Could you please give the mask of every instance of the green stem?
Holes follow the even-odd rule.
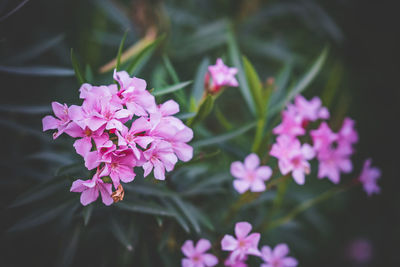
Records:
[[[286,215],[271,222],[267,221],[260,226],[260,232],[264,232],[272,229],[281,225],[289,222],[295,218],[298,215],[313,206],[321,202],[330,198],[339,193],[346,191],[356,184],[352,180],[350,183],[341,187],[336,187],[332,188],[327,191],[316,197],[306,201],[300,204],[294,208]]]
[[[266,121],[266,119],[264,118],[259,118],[257,122],[257,125],[256,132],[252,148],[252,152],[257,153],[259,152],[263,137],[264,129]]]

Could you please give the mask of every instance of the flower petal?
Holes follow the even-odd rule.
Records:
[[[237,222],[235,226],[235,235],[236,235],[238,239],[245,238],[250,232],[252,228],[251,224],[247,222]]]
[[[222,250],[227,251],[232,251],[236,249],[238,241],[237,243],[237,241],[233,236],[229,235],[225,235],[221,241],[221,244]]]
[[[253,153],[249,155],[245,158],[244,164],[247,171],[248,170],[254,170],[259,166],[260,162],[260,160],[258,156],[254,153]]]

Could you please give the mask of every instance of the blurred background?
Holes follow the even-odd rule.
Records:
[[[96,84],[111,80],[111,72],[104,71],[107,64],[116,56],[123,33],[128,29],[125,48],[166,32],[166,41],[146,59],[146,63],[138,67],[135,75],[148,80],[148,88],[163,87],[173,82],[168,73],[168,62],[172,63],[182,81],[193,80],[201,65],[213,63],[217,57],[227,58],[226,30],[233,25],[241,52],[251,60],[263,81],[276,76],[281,68],[290,67],[293,76],[301,74],[327,45],[330,49],[328,58],[320,74],[304,94],[308,97],[318,95],[330,109],[337,129],[345,115],[355,119],[360,138],[354,163],[357,174],[365,158],[371,157],[374,165],[381,168],[383,175],[380,182],[382,194],[368,198],[362,190],[353,190],[317,206],[320,212],[310,212],[307,227],[300,225],[279,229],[271,235],[271,240],[287,241],[303,266],[400,266],[399,246],[400,238],[400,195],[398,191],[399,132],[400,92],[398,84],[399,67],[400,27],[396,1],[323,0],[194,0],[190,1],[134,0],[92,0],[88,1],[68,0],[38,0],[32,1],[0,0],[0,78],[2,89],[0,101],[1,150],[0,211],[0,266],[58,266],[120,266],[117,260],[100,261],[98,246],[87,245],[103,239],[63,241],[70,235],[61,231],[63,223],[68,224],[68,214],[63,214],[56,222],[42,224],[40,217],[20,231],[11,230],[18,220],[43,206],[38,205],[11,207],[12,203],[22,194],[41,183],[52,179],[55,170],[66,163],[79,162],[79,157],[65,152],[72,149],[72,141],[64,137],[52,142],[50,135],[41,133],[41,118],[50,112],[50,101],[57,101],[69,104],[78,103],[78,85],[71,66],[70,52],[72,48],[86,75],[92,77]],[[132,262],[138,254],[156,254],[143,238],[135,253],[122,254],[120,246],[109,243],[100,246],[113,258],[128,257],[127,266],[164,266]],[[229,121],[239,122],[246,110],[242,100],[237,100],[237,92],[233,90],[224,93],[220,106]],[[179,260],[181,254],[176,249],[170,256]],[[97,228],[90,228],[95,237],[102,235]],[[72,234],[86,229],[72,228]],[[211,118],[207,123],[218,130]],[[61,189],[70,188],[67,180]],[[51,219],[59,215],[54,209]],[[67,200],[63,193],[60,203]],[[14,14],[8,13],[20,5]],[[78,250],[74,249],[77,243],[81,243]]]

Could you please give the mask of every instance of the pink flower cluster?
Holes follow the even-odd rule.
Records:
[[[216,65],[212,65],[208,67],[208,72],[205,78],[205,86],[206,90],[210,93],[215,93],[219,92],[222,88],[227,86],[236,87],[239,85],[235,77],[238,71],[236,68],[231,68],[225,65],[221,58],[217,58]],[[211,76],[211,81],[210,79]]]
[[[124,71],[118,72],[114,71],[114,78],[119,84],[96,86],[88,84],[83,84],[80,89],[80,98],[84,100],[81,106],[73,105],[69,107],[55,102],[51,103],[56,117],[50,116],[43,117],[43,130],[56,129],[53,139],[64,133],[76,139],[74,145],[76,152],[84,158],[85,165],[89,170],[96,169],[96,172],[92,179],[86,181],[78,180],[73,183],[70,191],[81,192],[81,204],[86,205],[96,200],[100,191],[104,204],[108,205],[112,203],[111,193],[113,185],[103,182],[102,177],[110,177],[116,190],[121,181],[125,183],[133,181],[135,177],[134,167],[143,167],[145,178],[153,169],[155,178],[161,180],[165,180],[165,171],[172,171],[178,160],[189,161],[193,155],[193,148],[187,144],[193,137],[193,131],[180,120],[172,115],[179,113],[179,106],[175,101],[170,100],[160,105],[156,104],[154,96],[147,91],[145,80],[134,77],[132,78]]]
[[[291,257],[286,256],[289,252],[289,247],[285,244],[278,244],[273,250],[268,246],[262,247],[261,252],[258,248],[258,244],[260,239],[260,233],[251,233],[252,227],[250,223],[246,222],[238,222],[235,226],[235,232],[236,238],[230,235],[225,235],[221,242],[222,251],[229,251],[230,253],[228,257],[224,262],[224,266],[237,267],[247,267],[246,261],[250,255],[256,256],[265,261],[260,267],[293,267],[297,266],[297,260]],[[212,247],[209,241],[204,239],[200,239],[195,248],[191,240],[187,240],[184,244],[181,249],[183,253],[187,258],[182,259],[182,267],[197,267],[214,266],[218,263],[218,259],[211,254],[205,252]]]
[[[329,118],[329,112],[327,108],[323,107],[320,99],[316,97],[308,101],[300,95],[295,98],[294,104],[289,104],[287,108],[282,114],[282,122],[277,127],[273,129],[273,133],[278,135],[276,142],[272,147],[270,154],[278,159],[278,163],[281,173],[285,175],[291,172],[294,179],[298,184],[303,185],[305,182],[305,175],[310,173],[310,164],[308,161],[316,156],[319,162],[318,178],[328,177],[333,183],[338,183],[340,179],[340,172],[349,173],[352,169],[352,165],[350,157],[353,153],[353,144],[358,141],[358,135],[354,128],[354,121],[348,118],[344,120],[342,127],[338,133],[333,133],[326,122],[322,122],[317,130],[311,130],[310,134],[313,142],[313,146],[301,143],[298,137],[306,134],[306,128],[309,123],[321,119],[325,120]]]

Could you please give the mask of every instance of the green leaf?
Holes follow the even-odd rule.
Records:
[[[31,214],[21,220],[8,229],[8,232],[14,232],[28,229],[48,222],[63,214],[64,214],[64,212],[70,209],[75,202],[75,199],[73,203],[69,202],[59,205],[54,208],[47,208],[44,212],[40,212],[33,214]]]
[[[73,76],[75,72],[71,69],[59,67],[51,66],[0,66],[0,72],[4,72],[6,73],[18,75],[35,76],[55,76],[66,77]]]
[[[43,184],[18,197],[9,207],[12,208],[27,204],[29,204],[35,201],[40,200],[49,196],[53,194],[57,193],[58,190],[65,187],[66,186],[64,182],[59,182],[57,183],[43,185]]]
[[[198,147],[213,145],[228,141],[229,140],[241,135],[248,131],[256,126],[256,122],[252,122],[238,129],[224,134],[201,140],[194,142],[191,144],[193,147],[200,148]]]
[[[79,84],[82,84],[86,82],[83,75],[81,70],[77,59],[74,53],[72,47],[71,50],[71,60],[74,71]]]
[[[287,87],[286,89],[292,70],[292,64],[290,61],[289,63],[285,65],[281,71],[279,73],[276,79],[276,90],[272,93],[270,101],[268,107],[268,116],[270,117],[281,111],[285,104],[287,92]]]
[[[88,83],[94,83],[94,79],[93,72],[89,64],[86,64],[85,73],[85,78]]]
[[[208,70],[208,66],[210,65],[210,61],[208,58],[204,58],[200,64],[197,70],[192,90],[191,96],[195,99],[195,103],[197,104],[200,102],[205,90],[204,86],[204,82],[205,76]]]
[[[131,21],[129,17],[116,5],[118,4],[113,2],[115,1],[105,0],[92,0],[93,3],[100,7],[109,18],[114,22],[119,25],[121,29],[131,29],[132,27]]]
[[[155,90],[151,93],[155,96],[158,96],[170,93],[175,92],[184,88],[193,82],[191,81],[186,81],[184,82],[183,82],[169,86],[168,87],[156,90]]]
[[[134,56],[131,62],[126,69],[127,72],[131,75],[140,67],[138,66],[144,65],[148,60],[151,56],[160,43],[165,39],[165,34],[164,34],[148,44],[139,52]]]
[[[253,66],[248,59],[244,56],[242,56],[245,73],[246,77],[252,97],[253,97],[253,101],[256,105],[256,109],[259,117],[262,117],[266,106],[266,103],[262,100],[264,100],[262,89],[262,85],[257,73],[254,68]]]
[[[124,46],[125,41],[127,36],[128,30],[126,30],[123,36],[120,44],[119,47],[117,55],[117,60],[116,67],[115,67],[117,71],[119,71],[121,60],[122,51]]]
[[[110,217],[110,223],[111,231],[116,239],[129,251],[131,251],[133,250],[133,246],[130,240],[129,240],[127,232],[117,220],[112,217]]]
[[[189,127],[203,120],[209,115],[213,108],[214,104],[214,97],[211,95],[207,95],[207,96],[200,105],[196,114],[193,118],[189,119],[187,124],[188,124]]]
[[[62,250],[61,251],[61,256],[59,257],[58,258],[60,262],[59,266],[67,267],[72,265],[78,246],[80,234],[82,229],[81,225],[76,225],[73,232],[69,234],[68,235],[64,246]]]
[[[139,184],[130,185],[132,184],[126,184],[128,185],[124,185],[125,190],[128,191],[139,194],[145,195],[158,196],[158,197],[163,196],[172,196],[176,195],[175,193],[169,190],[164,186],[163,187],[152,184],[153,185]]]
[[[142,202],[137,201],[133,202],[124,201],[116,205],[119,209],[135,212],[153,215],[165,216],[170,217],[174,217],[175,215],[174,213],[157,204],[154,203]]]
[[[179,208],[191,224],[192,225],[194,230],[199,234],[201,231],[201,229],[199,223],[196,219],[196,217],[193,213],[193,212],[190,206],[180,198],[176,196],[171,199],[174,201],[174,202]]]
[[[289,94],[286,99],[286,103],[290,102],[294,97],[302,92],[314,79],[317,75],[321,69],[327,57],[328,51],[329,50],[326,46],[318,57],[314,62],[310,68],[303,76],[293,87],[290,91]]]
[[[203,212],[195,206],[190,203],[186,202],[186,205],[190,208],[191,212],[192,215],[199,220],[200,224],[201,223],[211,231],[215,231],[215,227],[213,226],[212,222],[208,216]]]
[[[84,222],[84,226],[87,226],[90,220],[93,210],[94,205],[89,205],[85,207],[84,207],[82,211],[82,214]]]
[[[256,116],[256,108],[255,110],[256,105],[253,100],[247,80],[245,76],[245,72],[243,68],[241,60],[241,55],[237,43],[235,39],[233,27],[231,24],[227,33],[228,51],[229,57],[234,66],[239,70],[237,75],[239,83],[239,88],[248,107],[252,114]]]
[[[164,54],[163,57],[164,64],[167,70],[167,71],[171,78],[174,83],[179,83],[180,81],[176,71],[173,66],[168,56]]]
[[[13,105],[0,105],[0,111],[16,113],[27,115],[39,115],[51,113],[52,111],[51,107],[48,106],[50,105],[40,106],[31,106]]]
[[[173,213],[174,217],[178,223],[179,223],[186,233],[190,233],[190,228],[187,222],[186,221],[177,209],[172,204],[169,199],[164,199],[164,201],[163,201],[169,210]]]

